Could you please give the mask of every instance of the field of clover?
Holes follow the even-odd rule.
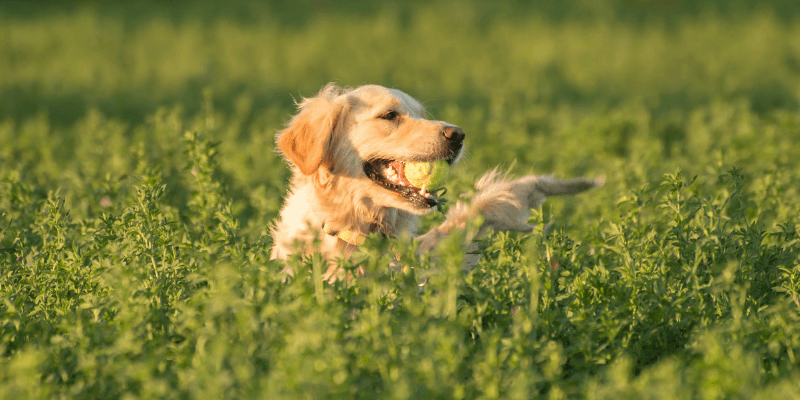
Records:
[[[299,1],[295,4],[231,1],[224,3],[45,3],[35,8],[22,1],[0,4],[0,399],[289,398],[619,399],[623,398],[800,399],[800,19],[795,3],[628,1],[527,4],[522,2],[398,3]],[[551,199],[533,213],[534,233],[494,233],[480,242],[481,262],[470,273],[462,270],[465,242],[475,225],[448,238],[434,253],[419,257],[411,239],[370,236],[354,259],[339,261],[345,270],[366,269],[364,278],[323,283],[324,261],[318,254],[271,262],[269,228],[281,206],[290,171],[274,148],[274,137],[295,111],[294,102],[333,81],[345,87],[371,83],[398,88],[423,101],[431,117],[459,125],[466,131],[467,158],[449,175],[447,197],[452,205],[484,171],[499,165],[512,175],[605,176],[606,186],[576,196]],[[443,221],[442,213],[424,217],[423,228]],[[288,264],[298,272],[292,280],[279,272]],[[397,253],[403,269],[387,267]]]

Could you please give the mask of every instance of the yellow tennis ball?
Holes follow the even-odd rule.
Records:
[[[436,189],[442,186],[446,180],[449,170],[449,164],[444,159],[431,162],[409,162],[405,164],[404,173],[407,180],[414,186],[420,188],[425,184],[428,189]]]

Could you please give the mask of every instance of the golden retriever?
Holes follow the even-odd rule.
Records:
[[[444,122],[426,119],[422,104],[399,90],[372,85],[346,90],[329,83],[315,97],[303,99],[298,106],[299,111],[277,136],[277,147],[291,166],[293,175],[285,202],[272,233],[274,243],[272,259],[286,259],[295,251],[311,252],[317,249],[330,259],[351,256],[365,236],[373,232],[392,237],[406,231],[411,236],[417,235],[418,217],[436,209],[440,199],[436,194],[414,186],[402,177],[404,162],[445,160],[452,165],[457,163],[463,155],[465,134],[460,127]],[[546,177],[528,176],[515,180],[506,179],[495,169],[482,177],[476,184],[477,193],[469,204],[459,202],[450,208],[444,223],[417,238],[422,252],[432,249],[440,239],[453,229],[464,227],[469,218],[482,213],[484,221],[481,231],[490,228],[497,230],[531,231],[533,227],[526,223],[531,209],[539,206],[547,196],[578,193],[602,184],[602,180],[582,179],[562,181]],[[474,257],[467,263],[474,264],[478,260]],[[313,244],[316,238],[321,238],[321,243]]]

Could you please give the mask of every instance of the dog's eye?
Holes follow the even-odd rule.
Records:
[[[379,116],[380,119],[391,120],[395,120],[399,115],[397,112],[393,111],[389,111]]]

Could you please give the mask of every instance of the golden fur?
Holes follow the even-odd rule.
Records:
[[[319,239],[319,250],[331,259],[337,256],[347,257],[358,248],[338,238],[321,232],[323,224],[335,231],[347,230],[364,235],[375,232],[390,236],[406,232],[414,237],[418,226],[418,216],[436,209],[415,204],[396,192],[379,185],[365,174],[365,163],[380,159],[411,161],[447,158],[454,164],[461,158],[463,133],[458,127],[441,121],[429,121],[421,104],[403,92],[374,85],[347,90],[329,83],[315,97],[304,99],[298,106],[299,111],[277,136],[277,146],[292,167],[293,175],[283,209],[272,232],[274,241],[272,258],[285,260],[299,245],[303,252],[312,251],[314,239]],[[569,181],[561,181],[546,177],[527,176],[516,180],[506,179],[495,169],[482,177],[476,184],[477,193],[469,204],[459,202],[451,207],[443,224],[418,237],[423,251],[432,249],[440,239],[453,229],[463,227],[469,218],[482,213],[485,221],[480,231],[490,228],[497,230],[529,231],[533,228],[526,223],[531,208],[538,207],[547,196],[578,193],[603,183],[599,180],[580,179]],[[454,138],[444,133],[461,134]]]

